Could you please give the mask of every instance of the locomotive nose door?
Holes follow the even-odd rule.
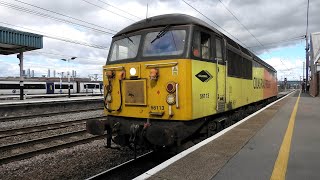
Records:
[[[216,36],[215,40],[215,44],[216,58],[215,57],[216,63],[216,74],[216,93],[217,101],[216,108],[217,112],[221,112],[225,111],[226,93],[226,65],[225,60],[223,54],[223,41],[221,37]]]

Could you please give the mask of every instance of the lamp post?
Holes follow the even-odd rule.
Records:
[[[70,77],[69,68],[69,64],[70,60],[73,60],[77,58],[78,57],[72,57],[69,59],[62,59],[60,60],[68,62],[68,70],[67,74],[68,78],[68,96],[70,99],[71,94],[70,93]]]
[[[60,91],[59,91],[61,95],[62,93],[62,77],[63,73],[58,73],[58,74],[60,77]]]

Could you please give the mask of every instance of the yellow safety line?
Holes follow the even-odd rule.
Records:
[[[290,118],[289,122],[283,141],[281,145],[277,159],[275,163],[273,171],[270,179],[273,180],[284,180],[286,176],[287,167],[288,163],[289,156],[291,143],[293,132],[296,115],[300,98],[301,90],[300,92],[296,102]]]

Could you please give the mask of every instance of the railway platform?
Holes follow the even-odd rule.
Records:
[[[30,95],[26,95],[24,96],[24,100],[29,99],[49,98],[63,98],[68,97],[68,94],[32,94]],[[102,94],[100,93],[73,93],[72,92],[71,97],[79,97],[96,96],[102,96]],[[20,95],[0,95],[0,101],[14,100],[18,100],[20,99]]]
[[[58,97],[52,97],[42,98],[42,97],[27,99],[21,100],[17,99],[5,100],[0,100],[0,106],[7,105],[25,104],[43,103],[62,102],[70,101],[68,102],[75,101],[91,100],[96,99],[103,99],[103,97],[99,95],[100,96],[77,96],[71,97],[69,98],[64,96]]]
[[[36,114],[39,115],[50,115],[69,112],[77,112],[95,110],[103,110],[103,96],[83,96],[81,97],[75,97],[67,98],[69,97],[51,98],[39,98],[20,100],[10,100],[0,101],[0,121],[5,121],[9,119],[28,117],[30,117]]]
[[[319,131],[320,123],[320,113],[318,112],[320,105],[320,98],[314,98],[307,94],[296,91],[289,94],[284,98],[251,115],[226,129],[175,156],[143,174],[135,178],[138,179],[212,179],[241,179],[245,180],[256,179],[320,179],[320,175],[317,168],[320,167],[320,158],[319,154],[320,144],[320,135]]]

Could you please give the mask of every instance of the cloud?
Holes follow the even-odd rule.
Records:
[[[0,4],[0,26],[2,21],[3,22],[25,27],[43,32],[50,35],[62,37],[105,47],[107,49],[99,49],[70,43],[49,38],[44,38],[44,49],[33,52],[26,53],[26,68],[34,68],[40,73],[46,74],[48,68],[55,69],[58,71],[65,71],[63,62],[59,62],[61,58],[66,58],[74,56],[79,57],[72,64],[82,77],[86,77],[90,74],[94,74],[101,73],[101,68],[106,60],[111,40],[113,34],[138,20],[145,18],[148,4],[148,17],[152,16],[170,13],[185,13],[202,19],[227,35],[229,35],[211,22],[202,16],[180,0],[156,0],[152,1],[148,0],[119,0],[103,1],[109,3],[110,5],[103,3],[98,0],[72,0],[68,1],[62,0],[49,1],[33,0],[23,0],[23,2],[38,6],[52,11],[70,16],[79,19],[80,21],[32,7],[17,1],[12,1],[6,0],[6,2],[20,7],[27,8],[33,12],[44,14],[49,14],[50,18],[46,18],[24,12],[21,10],[15,10]],[[265,48],[269,48],[271,52],[276,49],[286,47],[298,42],[296,41],[290,41],[279,44],[273,44],[261,47],[257,39],[263,44],[268,44],[304,35],[306,30],[306,2],[299,0],[293,0],[289,2],[286,0],[274,0],[270,1],[260,0],[222,0],[223,6],[219,1],[203,0],[185,0],[249,47],[256,46],[251,49],[258,55],[266,52]],[[14,60],[15,56],[10,56],[9,61],[7,56],[0,56],[0,68],[1,72],[0,76],[7,76],[19,74],[19,68]],[[318,7],[320,7],[320,1],[310,1],[309,17],[310,21],[309,32],[319,31],[320,25],[317,21],[318,17]],[[291,67],[303,60],[301,59],[288,59],[283,61]],[[64,21],[72,21],[95,29],[90,29],[69,23],[54,20],[54,18],[64,19]],[[224,5],[231,11],[250,32],[250,34],[228,11]],[[275,63],[277,57],[273,57],[266,61],[275,66],[280,65]],[[250,35],[251,32],[255,38]]]
[[[303,62],[306,60],[302,59],[293,59],[295,60],[288,59],[284,59],[280,57],[273,57],[269,59],[264,60],[273,67],[277,70],[278,81],[279,80],[283,81],[284,78],[286,78],[289,80],[299,80],[303,75]],[[304,72],[305,74],[305,69]]]

